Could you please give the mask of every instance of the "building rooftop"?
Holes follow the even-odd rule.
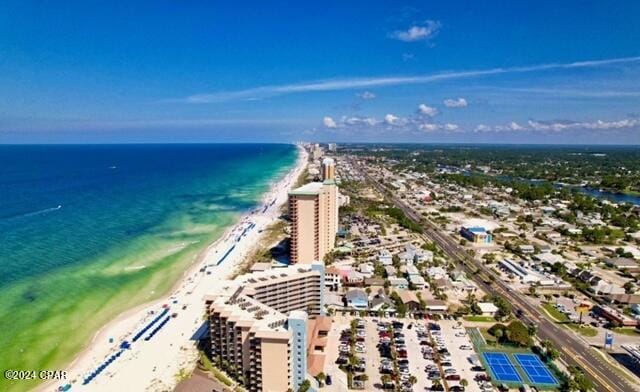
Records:
[[[274,284],[293,277],[299,278],[301,274],[314,273],[313,265],[309,265],[299,265],[283,268],[252,272],[241,276],[230,282],[224,287],[214,293],[205,295],[205,299],[211,302],[212,307],[231,318],[235,319],[237,323],[245,323],[255,331],[262,334],[274,332],[286,332],[285,326],[288,316],[255,299],[250,295],[255,294],[257,288]]]
[[[419,303],[419,300],[415,292],[407,290],[404,290],[398,293],[403,303],[406,304],[412,302]]]
[[[498,308],[493,303],[489,302],[478,302],[477,305],[479,309],[480,309],[482,313],[494,313],[498,311]]]
[[[230,319],[234,319],[237,325],[241,325],[245,324],[251,327],[251,330],[257,332],[286,332],[284,326],[287,320],[286,315],[248,296],[242,295],[235,295],[235,292],[226,291],[220,294],[214,301],[212,305],[216,310],[225,315]]]
[[[356,289],[355,289],[348,291],[346,294],[346,298],[351,302],[364,302],[364,303],[368,302],[368,297],[366,292],[362,290]]]
[[[320,193],[324,184],[320,182],[310,182],[298,188],[294,189],[289,192],[289,195],[316,195]]]

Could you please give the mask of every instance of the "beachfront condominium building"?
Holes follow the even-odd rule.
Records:
[[[312,182],[289,192],[289,213],[291,221],[291,262],[307,264],[323,260],[325,255],[335,247],[335,239],[338,229],[338,190],[334,179],[327,179],[322,182]]]
[[[282,392],[290,389],[296,391],[307,377],[308,333],[307,320],[322,317],[323,307],[324,265],[318,263],[260,271],[244,275],[231,282],[221,290],[206,297],[210,329],[212,359],[250,391]]]
[[[319,160],[324,154],[323,150],[322,149],[319,144],[318,145],[317,143],[312,146],[311,151],[312,159],[317,160]]]
[[[330,158],[326,158],[322,160],[321,171],[322,181],[331,180],[335,180],[335,163],[334,159]]]

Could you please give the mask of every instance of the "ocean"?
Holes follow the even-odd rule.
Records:
[[[0,369],[51,370],[60,369],[78,353],[99,328],[122,311],[158,297],[169,290],[199,253],[217,238],[245,212],[256,206],[272,184],[295,165],[297,151],[293,145],[223,144],[175,145],[84,145],[0,146]],[[27,384],[9,384],[3,377],[0,381],[0,390],[22,390]]]

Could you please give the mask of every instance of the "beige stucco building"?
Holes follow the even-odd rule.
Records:
[[[221,367],[238,380],[250,391],[279,391],[295,390],[307,378],[307,318],[315,318],[321,314],[323,306],[324,267],[321,263],[266,270],[241,276],[219,292],[206,296],[209,318],[212,349],[212,357]]]
[[[335,239],[338,229],[338,188],[334,179],[327,179],[322,182],[313,182],[291,191],[289,195],[289,213],[291,220],[291,262],[305,264],[323,260],[325,255],[335,247]]]
[[[322,177],[321,177],[323,181],[328,180],[335,180],[335,176],[336,174],[335,172],[336,168],[334,159],[330,158],[325,158],[322,162],[321,169],[321,173]]]

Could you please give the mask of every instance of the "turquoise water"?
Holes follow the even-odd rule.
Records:
[[[159,296],[171,287],[201,250],[214,240],[244,212],[254,207],[272,182],[280,177],[294,165],[297,156],[295,147],[290,145],[105,145],[99,146],[0,146],[0,369],[59,369],[78,352],[98,328],[121,311]],[[23,390],[27,384],[11,384],[2,379],[0,390]]]

